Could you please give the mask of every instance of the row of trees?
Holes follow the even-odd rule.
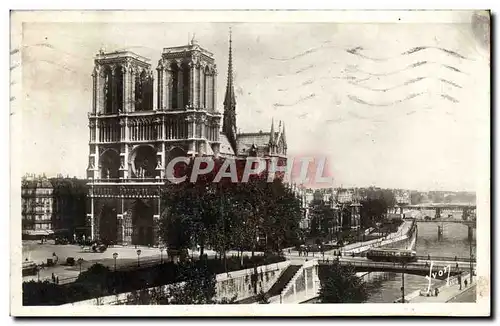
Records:
[[[199,245],[201,256],[207,247],[214,249],[223,259],[228,250],[237,250],[241,253],[246,250],[253,252],[260,249],[279,254],[284,247],[296,244],[298,237],[297,232],[301,218],[300,200],[296,197],[291,188],[278,179],[267,183],[267,174],[251,175],[248,182],[231,182],[231,178],[223,178],[218,182],[213,182],[221,162],[216,162],[216,167],[213,172],[205,175],[199,176],[196,182],[186,182],[168,185],[162,196],[161,207],[163,207],[159,225],[159,232],[161,237],[166,243],[168,247],[180,250]],[[185,175],[191,175],[192,166],[186,166]]]
[[[168,304],[187,302],[196,303],[203,303],[212,298],[215,291],[215,278],[217,274],[251,268],[256,265],[267,265],[282,262],[286,258],[272,255],[262,256],[256,256],[252,259],[245,256],[243,263],[235,257],[228,257],[226,264],[220,260],[208,259],[185,261],[179,263],[167,262],[151,266],[142,266],[138,268],[129,268],[114,270],[97,262],[88,269],[81,272],[75,282],[62,284],[57,284],[47,281],[35,281],[23,282],[23,305],[55,305],[104,297],[121,293],[131,293],[131,302],[136,303],[140,299],[144,302],[148,288],[159,288],[169,283],[169,293],[162,293],[169,299]],[[257,277],[251,277],[246,281],[253,285],[263,281],[263,274],[258,272]],[[150,298],[154,302],[155,298]]]
[[[349,204],[340,205],[334,209],[330,203],[325,201],[321,198],[317,198],[310,202],[309,208],[311,224],[310,227],[310,235],[314,237],[325,237],[332,234],[334,229],[348,229],[351,227],[352,215],[352,210]],[[388,208],[393,207],[396,202],[395,196],[391,190],[375,188],[368,188],[362,190],[361,197],[360,222],[361,228],[366,228],[374,226],[384,220],[386,216]],[[342,220],[343,225],[340,224]]]

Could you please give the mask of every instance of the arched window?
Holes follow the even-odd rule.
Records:
[[[203,85],[202,96],[201,94],[202,102],[202,106],[205,108],[209,108],[208,103],[208,97],[209,77],[210,71],[208,67],[205,67],[203,77],[204,78]]]
[[[117,110],[121,112],[123,109],[124,104],[123,101],[123,84],[124,86],[123,77],[123,71],[121,66],[117,66],[115,70],[115,74],[116,92],[116,98]]]
[[[152,110],[153,108],[153,77],[151,72],[147,73],[146,73],[143,86],[143,110]]]
[[[144,86],[146,77],[146,73],[147,72],[143,71],[136,77],[135,84],[135,104],[136,111],[143,111],[144,109],[144,96],[143,98]]]
[[[108,114],[112,113],[112,105],[113,101],[112,94],[112,81],[113,81],[111,68],[107,67],[104,70],[104,86],[103,84],[104,90],[104,113]]]
[[[182,101],[183,107],[184,107],[189,104],[193,104],[189,102],[190,88],[189,90],[190,82],[190,68],[187,63],[183,63],[182,67],[183,75],[182,87],[183,89],[182,95],[183,97]]]
[[[156,169],[156,150],[149,146],[138,146],[132,154],[133,169],[134,177],[137,178],[154,178]]]
[[[119,177],[120,159],[120,155],[115,150],[109,149],[102,154],[100,158],[101,178],[104,179],[118,179]]]
[[[173,63],[171,66],[171,75],[172,89],[171,93],[172,101],[172,108],[177,109],[179,108],[178,103],[179,105],[178,96],[179,92],[178,83],[178,65]]]

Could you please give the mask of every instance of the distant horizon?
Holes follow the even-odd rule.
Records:
[[[407,188],[387,187],[375,185],[363,186],[352,186],[338,185],[340,186],[335,185],[330,188],[328,187],[306,187],[303,189],[310,190],[335,189],[351,189],[355,188],[362,189],[366,189],[371,187],[392,190],[416,191],[417,192],[445,192],[454,193],[461,192],[472,193],[476,194],[476,190],[449,190],[433,189],[427,190]],[[43,172],[38,174],[36,173],[24,173],[21,178],[28,176],[34,175],[35,178],[39,178],[45,176],[45,178],[50,179],[55,178],[72,179],[87,180],[90,178],[73,175],[74,176],[66,175],[51,175]],[[301,186],[297,184],[293,185]]]

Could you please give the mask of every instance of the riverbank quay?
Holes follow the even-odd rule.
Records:
[[[470,282],[470,274],[468,273],[461,276],[462,286],[458,282],[458,276],[450,277],[449,282],[433,280],[437,285],[431,285],[429,293],[427,292],[427,288],[421,289],[405,295],[405,303],[445,303],[451,301],[456,297],[476,286],[476,281],[474,276],[471,285]],[[400,298],[394,302],[399,303],[403,300]],[[438,289],[438,296],[435,295],[435,289]],[[466,279],[468,283],[466,287],[464,282]]]
[[[386,237],[371,240],[363,242],[358,242],[347,245],[341,248],[342,255],[358,254],[368,250],[372,248],[386,246],[403,241],[408,240],[412,236],[415,229],[415,220],[411,219],[407,220],[404,220],[396,232],[388,234]],[[332,250],[324,253],[334,254],[339,250]]]

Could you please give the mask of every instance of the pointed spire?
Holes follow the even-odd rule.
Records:
[[[285,150],[286,148],[287,150],[287,144],[285,130],[285,125],[283,121],[282,132],[282,136],[281,136],[283,140]]]
[[[232,53],[232,32],[230,28],[229,33],[229,48],[228,69],[227,82],[225,98],[223,105],[226,107],[234,108],[236,104],[234,91],[233,78],[233,74]]]
[[[270,132],[270,141],[269,139],[270,144],[274,144],[274,138],[275,134],[274,127],[274,118],[272,118],[272,122]]]
[[[237,136],[236,115],[236,104],[234,91],[233,78],[232,48],[232,37],[230,29],[229,40],[229,48],[228,69],[227,84],[225,98],[223,103],[224,105],[224,111],[222,131],[227,137],[235,153],[237,152],[236,145]]]

